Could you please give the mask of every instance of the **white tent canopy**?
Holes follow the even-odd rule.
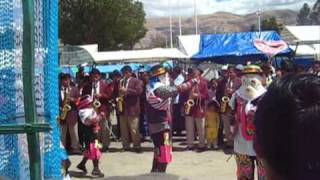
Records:
[[[101,64],[117,63],[134,62],[138,62],[142,63],[147,62],[156,62],[169,60],[176,59],[180,59],[187,58],[187,56],[176,48],[159,48],[144,50],[131,50],[109,51],[98,51],[98,44],[89,44],[87,45],[71,46],[83,50],[80,52],[84,52],[89,55],[94,63]],[[62,64],[65,66],[70,66],[79,64],[84,63],[79,61],[81,54],[77,56],[68,56],[69,60],[73,58],[73,63]],[[74,54],[78,52],[76,52],[70,52]]]
[[[190,58],[194,55],[199,52],[200,39],[200,35],[181,35],[183,36],[178,36],[178,42],[179,50],[185,53],[188,58]]]
[[[290,47],[295,50],[296,48],[296,54],[299,55],[318,55],[320,58],[320,26],[286,26],[286,27],[291,34],[297,39],[294,44],[291,44]]]
[[[175,48],[155,48],[157,49],[142,50],[110,51],[100,52],[92,54],[94,59],[96,63],[100,64],[104,63],[123,62],[145,62],[164,61],[170,59],[179,59],[186,58],[186,55],[185,55],[177,49]]]

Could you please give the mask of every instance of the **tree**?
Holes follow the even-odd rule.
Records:
[[[310,14],[310,19],[312,24],[315,25],[320,25],[320,0],[318,0],[314,5],[312,9],[312,12]]]
[[[300,25],[310,25],[311,23],[309,16],[310,14],[311,9],[310,8],[308,4],[306,3],[305,2],[303,6],[300,10],[297,16],[297,24]]]
[[[262,20],[261,25],[261,30],[264,31],[268,31],[273,30],[279,33],[282,31],[283,27],[283,25],[278,23],[276,18],[274,17],[269,17],[271,18],[264,19]],[[258,30],[255,25],[251,25],[250,30],[251,31],[256,31]]]
[[[282,31],[283,27],[283,25],[282,24],[278,24],[278,23],[275,17],[269,17],[271,18],[264,19],[261,24],[261,29],[264,30],[273,30],[279,33]]]
[[[143,5],[141,2],[133,0],[60,0],[59,19],[59,35],[63,42],[63,43],[73,45],[98,43],[100,51],[102,50],[132,49],[135,43],[139,41],[143,37],[144,37],[147,30],[144,26],[145,22],[145,13],[143,9]]]

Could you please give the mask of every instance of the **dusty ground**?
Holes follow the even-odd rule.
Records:
[[[146,142],[142,144],[144,152],[141,154],[137,154],[133,152],[119,152],[121,145],[120,143],[112,142],[109,152],[103,154],[100,164],[101,169],[105,175],[105,180],[163,180],[161,179],[170,180],[230,180],[235,179],[235,171],[236,167],[234,158],[232,157],[227,163],[227,159],[231,156],[225,151],[216,151],[210,150],[200,153],[193,151],[184,151],[183,144],[181,141],[174,142],[174,159],[167,169],[167,174],[153,174],[149,173],[151,168],[152,159],[153,155],[151,142]],[[92,168],[92,162],[87,162],[88,174],[84,177],[76,167],[77,163],[81,162],[81,156],[75,155],[76,156],[69,156],[72,163],[70,170],[73,179],[91,179],[90,175]]]

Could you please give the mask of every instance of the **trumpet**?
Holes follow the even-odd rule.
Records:
[[[193,99],[188,99],[187,103],[186,101],[185,110],[185,114],[188,115],[190,114],[191,107],[194,106],[195,103]]]
[[[227,109],[228,104],[230,100],[231,99],[227,96],[223,96],[222,99],[221,105],[220,112],[225,113]]]

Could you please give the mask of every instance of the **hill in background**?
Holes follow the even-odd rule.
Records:
[[[254,24],[257,26],[258,18],[257,14],[253,13],[244,15],[240,15],[224,12],[218,12],[208,15],[204,15],[198,16],[198,33],[210,33],[233,32],[237,32],[250,31],[251,26]],[[169,46],[170,37],[169,28],[169,17],[164,18],[151,18],[147,19],[146,26],[148,30],[146,35],[135,47],[136,49],[143,48],[165,47],[166,45]],[[268,11],[262,12],[262,19],[269,18],[275,16],[278,22],[284,25],[295,25],[296,23],[297,12],[290,10],[274,10],[272,11]],[[195,34],[195,25],[193,17],[182,17],[182,35]],[[176,38],[179,34],[179,26],[178,17],[173,17],[173,31],[174,41]]]

